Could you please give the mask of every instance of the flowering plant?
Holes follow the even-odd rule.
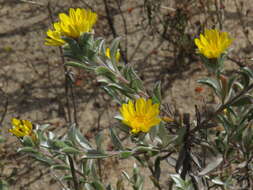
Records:
[[[59,14],[60,21],[53,24],[55,30],[48,30],[45,44],[52,46],[62,46],[64,55],[69,61],[65,63],[65,67],[75,67],[95,74],[103,89],[117,103],[119,115],[114,117],[119,121],[117,125],[109,128],[110,137],[113,144],[112,150],[106,150],[103,145],[103,136],[102,131],[96,136],[94,143],[84,137],[75,121],[67,124],[68,130],[62,137],[50,131],[50,125],[34,125],[28,120],[12,119],[13,128],[9,131],[19,138],[23,146],[19,150],[48,165],[53,172],[60,170],[55,175],[65,189],[71,188],[75,190],[90,189],[102,190],[113,189],[113,185],[105,183],[102,179],[100,160],[112,157],[123,159],[134,158],[139,165],[135,164],[131,176],[123,170],[122,174],[134,190],[143,190],[144,178],[140,169],[140,165],[149,169],[150,177],[155,189],[213,189],[217,188],[226,189],[235,187],[238,183],[245,187],[252,187],[252,163],[253,155],[251,150],[253,146],[252,115],[253,110],[251,93],[253,88],[253,72],[250,68],[244,67],[234,75],[227,77],[223,67],[228,48],[231,44],[232,40],[228,33],[206,29],[200,37],[194,40],[205,66],[216,74],[211,78],[200,79],[198,82],[209,87],[213,90],[219,101],[214,112],[207,114],[203,112],[196,106],[196,113],[194,117],[187,113],[178,113],[167,107],[162,100],[160,82],[155,84],[152,90],[148,91],[133,66],[122,63],[120,59],[119,38],[114,39],[109,48],[104,39],[95,37],[93,27],[97,19],[97,14],[91,11],[77,8],[69,10],[69,16],[63,13]],[[116,189],[121,190],[125,188],[119,178]],[[162,178],[168,178],[168,184],[162,183]],[[162,176],[162,169],[166,170],[168,176]],[[243,171],[245,179],[237,178]],[[131,145],[127,145],[127,140],[131,141]],[[232,168],[236,163],[237,169]],[[168,173],[172,167],[173,172]],[[168,168],[163,168],[165,163]]]

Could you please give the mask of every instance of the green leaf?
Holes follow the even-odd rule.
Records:
[[[91,46],[93,41],[93,35],[90,33],[83,33],[79,38],[79,42],[82,47],[85,46]]]
[[[48,158],[41,154],[33,154],[32,157],[39,161],[44,163],[50,165],[54,164],[54,161]]]
[[[102,86],[102,87],[108,95],[112,97],[114,100],[115,101],[119,104],[121,104],[121,102],[122,102],[118,93],[115,89],[110,88],[106,86]]]
[[[235,106],[239,107],[240,106],[251,105],[252,103],[252,97],[248,95],[243,95],[245,96],[242,96],[232,103],[231,106]]]
[[[229,78],[227,87],[228,91],[227,94],[227,99],[230,99],[231,96],[233,91],[233,86],[236,81],[237,77],[235,76],[231,76],[233,77]]]
[[[122,123],[123,124],[120,124],[116,127],[121,131],[127,133],[125,134],[130,134],[130,127],[129,127],[126,125]]]
[[[91,150],[92,148],[92,147],[89,142],[84,136],[85,135],[81,134],[80,130],[73,125],[73,127],[72,125],[69,133],[69,138],[70,136],[71,140],[77,143],[83,148],[86,150]]]
[[[128,180],[129,183],[131,179],[130,178],[128,174],[126,173],[128,172],[122,171],[123,176]]]
[[[51,169],[58,170],[70,170],[70,169],[68,165],[62,165],[59,164],[51,166]]]
[[[76,62],[72,61],[70,61],[64,64],[67,66],[75,67],[87,70],[92,70],[90,71],[94,70],[94,67],[86,65],[83,63]]]
[[[245,87],[243,88],[247,88],[249,85],[250,81],[250,77],[247,71],[244,71],[242,68],[242,72],[239,73],[242,75],[242,85]]]
[[[82,155],[82,159],[93,159],[106,158],[110,156],[112,156],[104,153],[102,153],[96,150],[89,150],[83,157]]]
[[[66,147],[68,147],[68,145],[64,142],[60,140],[49,140],[48,143],[49,144],[51,148],[56,149],[60,149]]]
[[[116,65],[116,55],[119,48],[120,38],[121,37],[118,37],[114,39],[111,45],[110,52],[110,54],[113,65]]]
[[[223,183],[218,177],[215,178],[211,180],[214,184],[220,185],[224,185],[224,181]]]
[[[190,181],[186,180],[184,180],[179,176],[181,175],[175,174],[171,175],[170,175],[175,183],[177,188],[177,190],[194,190],[194,189]]]
[[[154,103],[162,104],[161,103],[162,99],[161,94],[161,82],[160,81],[156,83],[153,90],[153,94],[152,99]]]
[[[245,73],[252,79],[253,79],[253,71],[248,67],[243,67],[241,70]]]
[[[110,134],[113,145],[118,149],[116,150],[124,150],[123,145],[122,146],[121,142],[119,138],[114,131],[114,129],[112,128],[110,128]]]
[[[65,37],[62,39],[68,43],[69,47],[69,52],[71,55],[72,56],[73,56],[79,59],[82,52],[80,47],[76,40],[75,40],[71,38]]]
[[[59,150],[62,152],[68,154],[76,154],[81,152],[79,150],[72,147],[65,147]]]
[[[221,155],[217,156],[214,160],[212,159],[211,159],[209,164],[204,169],[198,173],[198,175],[203,176],[209,173],[215,169],[221,164],[223,160],[223,156]]]
[[[173,139],[177,138],[173,135],[173,137],[171,134],[170,136],[168,131],[163,124],[160,124],[158,127],[158,135],[160,138],[162,142],[162,146],[165,147],[169,145],[173,140]]]
[[[158,150],[153,148],[153,147],[138,146],[136,147],[132,150],[134,153],[144,152],[148,152],[150,151],[153,152],[160,152]]]
[[[102,183],[100,183],[99,181],[95,181],[90,184],[97,190],[106,190]]]
[[[64,175],[61,179],[61,180],[68,181],[72,181],[73,180],[72,175]]]
[[[111,80],[111,81],[115,81],[116,80],[116,76],[115,75],[109,68],[103,66],[99,66],[95,69],[95,73],[98,75],[104,76],[105,77]]]
[[[136,91],[144,89],[143,88],[143,83],[139,76],[137,74],[133,67],[129,67],[129,69],[127,70],[129,78],[128,80],[131,82],[131,88],[135,89]]]
[[[31,137],[29,136],[24,136],[22,140],[22,142],[23,146],[28,147],[34,147],[35,145]]]
[[[204,84],[212,88],[216,94],[220,97],[221,97],[221,91],[220,86],[218,81],[210,78],[204,78],[206,79],[201,79],[196,82],[203,84]]]
[[[123,151],[121,152],[120,153],[120,158],[125,159],[130,157],[133,153],[130,151]]]
[[[158,156],[155,161],[155,170],[154,175],[157,181],[159,181],[161,173],[161,165],[160,167],[161,158]]]
[[[38,151],[31,147],[21,147],[23,148],[19,148],[18,151],[18,152],[31,153],[38,153]]]

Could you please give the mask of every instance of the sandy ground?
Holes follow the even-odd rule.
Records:
[[[0,177],[8,180],[13,190],[26,189],[41,190],[46,189],[50,186],[50,190],[60,189],[59,184],[53,179],[47,169],[23,155],[15,153],[19,145],[16,138],[11,136],[7,130],[10,126],[10,118],[17,117],[28,119],[36,123],[51,123],[57,130],[62,131],[66,115],[64,87],[64,72],[58,48],[44,46],[45,31],[50,27],[51,23],[46,0],[36,1],[35,4],[22,2],[17,0],[0,0],[0,63],[1,67],[0,74],[0,113],[3,119],[1,126],[1,133],[8,141],[0,146]],[[134,65],[144,80],[148,89],[152,87],[156,81],[161,80],[163,84],[163,90],[164,102],[176,106],[179,110],[193,114],[195,105],[203,106],[203,96],[208,104],[215,103],[209,91],[205,90],[201,93],[196,93],[195,89],[198,85],[195,81],[208,74],[196,57],[179,62],[171,50],[172,45],[155,35],[148,24],[143,7],[143,1],[131,0],[121,2],[120,10],[115,1],[108,1],[110,12],[112,16],[117,35],[122,37],[122,47],[130,63]],[[93,75],[72,70],[75,76],[80,78],[80,83],[74,87],[78,113],[78,122],[82,131],[86,134],[99,125],[106,129],[115,122],[111,119],[117,111],[117,105],[109,100],[102,90],[93,87],[98,85]],[[253,0],[242,0],[242,4],[227,0],[223,2],[225,7],[223,29],[229,32],[234,39],[231,57],[248,65],[252,64],[249,59],[253,56],[253,29]],[[107,22],[104,4],[102,0],[87,1],[69,0],[53,0],[50,5],[54,20],[59,12],[66,12],[71,7],[80,7],[91,8],[99,14],[99,20],[95,27],[96,35],[105,37],[109,40],[113,38],[113,33]],[[129,170],[133,165],[133,161],[121,161],[110,159],[104,162],[107,177],[105,180],[114,182],[124,169]],[[175,1],[169,1],[161,1],[164,7],[161,14],[174,15]],[[196,34],[195,21],[203,21],[203,15],[197,14],[193,16],[188,30]],[[226,67],[231,70],[239,68],[234,62],[228,61]],[[145,190],[153,189],[147,177]],[[164,170],[164,176],[168,175],[168,171]],[[213,15],[212,11],[207,14]],[[237,12],[239,8],[241,15]]]

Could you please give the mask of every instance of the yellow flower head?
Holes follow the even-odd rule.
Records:
[[[55,30],[53,31],[49,29],[47,32],[47,36],[49,36],[44,40],[46,40],[45,45],[54,46],[61,46],[65,44],[66,42],[62,39],[61,38],[61,32],[60,23],[54,23],[54,28]]]
[[[106,57],[110,59],[111,57],[110,48],[106,48]],[[119,62],[120,58],[120,53],[119,49],[118,49],[115,56],[116,61]]]
[[[26,120],[19,120],[15,118],[13,118],[12,121],[12,127],[13,125],[12,129],[9,129],[9,132],[13,134],[17,137],[32,136],[33,136],[33,130],[32,123],[30,121]]]
[[[198,48],[198,52],[202,54],[206,57],[210,59],[215,58],[219,58],[226,50],[231,44],[233,40],[232,39],[228,34],[227,32],[222,32],[215,29],[205,29],[204,34],[200,34],[200,38],[195,38],[194,41],[195,43]]]
[[[54,23],[54,28],[55,30],[53,31],[49,29],[47,33],[48,38],[46,38],[46,40],[45,45],[58,46],[64,45],[65,41],[60,38],[64,37],[64,36],[76,39],[80,37],[83,33],[90,32],[91,32],[93,27],[97,20],[97,14],[89,10],[82,9],[78,8],[76,9],[70,8],[69,11],[69,15],[68,15],[64,13],[60,13],[59,16],[60,21],[56,23]]]
[[[145,132],[145,133],[149,131],[151,127],[152,127],[160,123],[161,120],[159,116],[159,104],[152,104],[152,100],[150,99],[146,100],[143,98],[138,98],[134,104],[131,100],[126,104],[123,104],[121,108],[120,109],[121,114],[123,118],[123,123],[127,125],[132,129],[131,131],[132,133]]]

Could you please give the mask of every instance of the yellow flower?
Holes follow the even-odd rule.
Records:
[[[64,13],[59,14],[60,21],[62,33],[66,36],[69,37],[77,38],[82,34],[91,31],[93,26],[96,22],[97,18],[97,14],[89,10],[90,11],[88,11],[84,9],[77,8],[76,10],[72,8],[70,8],[69,12],[69,16]]]
[[[68,37],[76,39],[80,37],[83,33],[90,32],[91,32],[94,24],[96,23],[97,19],[97,14],[89,10],[81,9],[79,8],[75,9],[71,8],[69,10],[69,15],[68,15],[64,13],[60,13],[59,16],[60,21],[55,23],[54,24],[54,31],[53,31],[49,29],[47,33],[48,38],[46,38],[46,40],[45,45],[58,46],[64,45],[66,43],[62,38],[63,36]]]
[[[145,132],[145,133],[149,131],[151,127],[152,127],[160,123],[161,120],[159,116],[159,104],[152,104],[152,100],[150,99],[146,100],[143,98],[138,98],[134,104],[131,100],[126,104],[123,104],[121,108],[120,109],[121,114],[123,118],[123,123],[127,125],[132,129],[131,131],[132,133]]]
[[[15,118],[13,118],[12,121],[12,127],[13,125],[12,129],[9,129],[9,132],[13,134],[17,137],[32,136],[33,136],[33,130],[32,123],[30,121],[26,120],[19,120]]]
[[[111,57],[110,48],[106,48],[106,58],[107,56],[110,60]],[[118,63],[120,58],[120,53],[119,48],[116,53],[116,54],[115,58]]]
[[[45,45],[54,46],[61,46],[65,44],[66,42],[62,39],[61,38],[61,33],[60,24],[58,23],[54,23],[54,28],[55,30],[53,31],[49,29],[47,32],[47,36],[49,36],[44,40],[46,40]]]
[[[215,58],[219,58],[226,50],[231,44],[233,40],[232,39],[228,34],[227,32],[222,32],[215,29],[205,29],[204,34],[200,34],[200,38],[195,38],[194,41],[195,43],[198,48],[198,52],[202,54],[206,57],[210,59]]]

